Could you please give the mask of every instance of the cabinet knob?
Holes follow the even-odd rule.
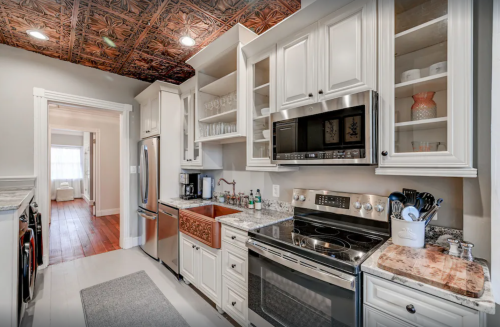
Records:
[[[310,94],[307,96],[312,97],[313,97],[313,94],[312,93],[308,93]]]
[[[231,302],[232,306],[235,306],[236,302],[232,302],[232,304]]]
[[[388,151],[383,151],[381,152],[382,156],[387,156],[388,155]]]
[[[199,247],[196,247],[196,250],[199,250]]]
[[[231,267],[232,268],[234,269],[236,266],[235,264],[232,264]]]
[[[195,248],[197,246],[193,245],[192,244],[192,248]]]
[[[319,92],[319,94],[323,94],[323,90],[319,90],[318,94]]]
[[[409,313],[414,314],[416,313],[416,310],[414,306],[410,304],[406,306],[406,309]]]
[[[232,236],[231,239],[234,240],[236,239],[236,236]]]

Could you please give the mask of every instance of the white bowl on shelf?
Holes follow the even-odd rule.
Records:
[[[403,72],[401,75],[401,83],[407,82],[413,80],[420,78],[420,69],[413,69]]]
[[[442,61],[444,62],[439,62],[434,64],[429,67],[429,74],[430,76],[447,72],[447,61]]]
[[[261,115],[264,116],[268,116],[270,113],[270,108],[264,108],[262,109],[261,110]]]
[[[262,133],[265,139],[269,139],[270,137],[270,131],[268,128],[267,130],[263,130]]]

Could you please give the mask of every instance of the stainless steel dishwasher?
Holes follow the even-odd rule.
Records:
[[[178,209],[159,203],[159,210],[158,233],[158,256],[160,260],[178,275],[179,275],[179,242]]]

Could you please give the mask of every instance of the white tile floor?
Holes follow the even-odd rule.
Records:
[[[232,327],[232,324],[221,315],[206,301],[189,286],[177,280],[169,270],[159,263],[153,260],[138,248],[126,250],[119,250],[83,258],[51,266],[39,273],[37,282],[35,299],[30,303],[22,327],[54,327],[85,326],[84,316],[80,296],[80,290],[107,281],[139,271],[144,270],[191,327]]]

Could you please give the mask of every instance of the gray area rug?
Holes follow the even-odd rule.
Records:
[[[87,327],[112,327],[149,326],[190,327],[183,318],[144,271],[140,271],[135,273],[84,289],[80,293]]]

